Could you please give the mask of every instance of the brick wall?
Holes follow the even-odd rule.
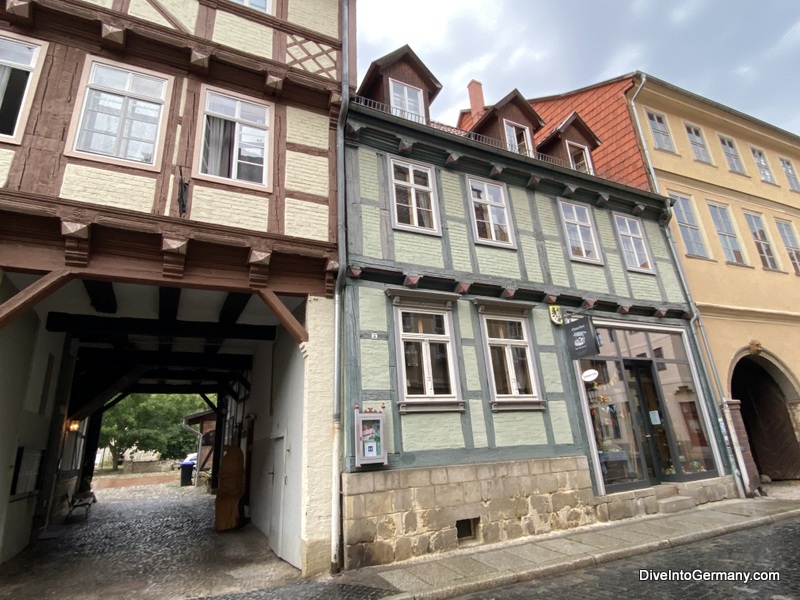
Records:
[[[216,14],[212,41],[268,59],[272,59],[273,33],[272,29],[256,22],[250,21],[223,11],[218,10]]]
[[[284,216],[284,234],[291,236],[324,241],[329,241],[329,210],[328,205],[311,202],[286,198]]]
[[[329,190],[329,161],[327,156],[319,157],[291,151],[287,151],[285,161],[285,185],[287,190],[295,190],[327,197]]]
[[[150,213],[154,204],[156,181],[154,177],[131,175],[112,170],[107,170],[73,164],[69,164],[66,168],[60,194],[62,198],[96,204]]]
[[[266,232],[268,225],[268,219],[269,199],[265,196],[258,196],[203,187],[195,184],[192,195],[191,216],[193,220]]]
[[[309,146],[321,149],[327,149],[329,146],[329,120],[327,116],[290,106],[287,109],[287,142],[303,144]]]

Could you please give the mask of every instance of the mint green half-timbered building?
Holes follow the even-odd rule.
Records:
[[[472,97],[467,130],[431,122],[427,108],[442,86],[409,47],[374,61],[349,109],[346,133],[347,278],[344,292],[345,440],[342,513],[346,568],[393,562],[470,543],[490,543],[594,522],[670,510],[736,495],[727,451],[690,322],[692,314],[665,228],[672,214],[667,198],[598,177],[591,169],[592,133],[584,126],[562,127],[556,134],[570,153],[570,163],[536,152],[531,141],[536,130],[563,124],[545,124],[516,90],[491,107]],[[593,350],[577,359],[570,348],[578,337]]]

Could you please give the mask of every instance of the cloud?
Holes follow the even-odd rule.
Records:
[[[773,58],[786,52],[792,49],[800,44],[800,21],[796,21],[794,25],[787,30],[776,43],[764,52],[765,57]]]
[[[692,20],[705,9],[707,2],[706,0],[685,0],[681,4],[677,6],[670,11],[669,17],[673,24],[678,25],[683,25]]]
[[[620,47],[605,61],[605,65],[600,73],[598,81],[616,77],[623,74],[637,70],[645,70],[643,63],[643,58],[645,54],[644,46],[640,44],[629,43]]]

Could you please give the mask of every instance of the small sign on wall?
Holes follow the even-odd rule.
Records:
[[[594,327],[589,317],[580,317],[569,322],[567,326],[567,344],[571,359],[578,359],[597,355],[599,351]]]
[[[387,449],[385,442],[385,416],[383,412],[377,411],[362,412],[356,407],[355,414],[355,428],[356,468],[369,464],[379,464],[388,465]]]

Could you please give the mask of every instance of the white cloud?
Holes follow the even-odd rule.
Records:
[[[774,45],[767,49],[763,54],[767,57],[774,57],[784,53],[799,45],[800,45],[800,21],[796,21],[792,27],[788,29]]]
[[[702,12],[706,4],[706,0],[684,0],[681,4],[672,9],[670,13],[670,20],[677,25],[682,25],[695,18],[698,14]]]

